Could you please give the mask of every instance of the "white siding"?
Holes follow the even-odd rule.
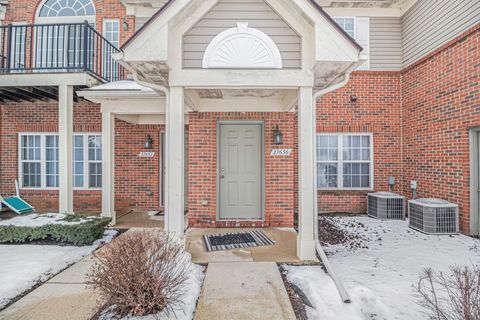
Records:
[[[402,36],[401,19],[394,17],[370,17],[370,70],[400,70],[402,67]]]
[[[402,18],[403,46],[403,65],[406,66],[416,61],[431,51],[452,39],[475,24],[480,22],[480,0],[420,0],[413,6],[408,11]]]
[[[216,35],[225,30],[236,26],[237,22],[242,21],[248,22],[250,27],[256,28],[270,36],[278,47],[282,58],[284,68],[301,68],[301,38],[292,28],[281,19],[279,15],[262,0],[221,0],[218,4],[209,11],[184,37],[184,42],[183,46],[184,54],[184,68],[201,68],[204,53],[209,43]]]

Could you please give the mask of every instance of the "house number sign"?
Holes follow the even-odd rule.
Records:
[[[271,154],[271,156],[290,156],[292,149],[272,149]]]
[[[140,152],[139,157],[146,158],[151,158],[155,156],[155,152]]]

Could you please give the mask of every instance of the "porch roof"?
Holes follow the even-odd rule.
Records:
[[[354,46],[357,50],[362,51],[363,49],[358,43],[333,20],[329,14],[325,12],[319,4],[314,0],[307,0],[342,36]],[[140,34],[158,17],[176,0],[168,0],[151,18],[146,21],[144,25],[135,32],[121,47],[122,51],[123,50],[128,47],[133,40]]]

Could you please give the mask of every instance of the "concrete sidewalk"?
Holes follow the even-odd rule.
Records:
[[[84,320],[89,319],[96,313],[97,309],[96,305],[98,296],[92,291],[86,288],[85,283],[85,276],[93,261],[91,256],[87,256],[76,264],[60,273],[19,300],[0,313],[0,320]]]
[[[277,265],[273,262],[232,262],[228,263],[209,263],[201,294],[196,311],[195,320],[223,319],[228,320],[258,319],[295,320],[295,315]]]

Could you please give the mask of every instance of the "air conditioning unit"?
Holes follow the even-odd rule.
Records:
[[[429,234],[452,234],[459,233],[459,214],[458,205],[441,199],[426,198],[422,199],[409,200],[409,211],[410,221],[409,226],[414,229]]]
[[[385,220],[405,220],[405,210],[406,208],[405,197],[394,193],[386,192],[378,192],[374,193],[368,193],[368,209],[367,211],[369,216],[375,218]]]

